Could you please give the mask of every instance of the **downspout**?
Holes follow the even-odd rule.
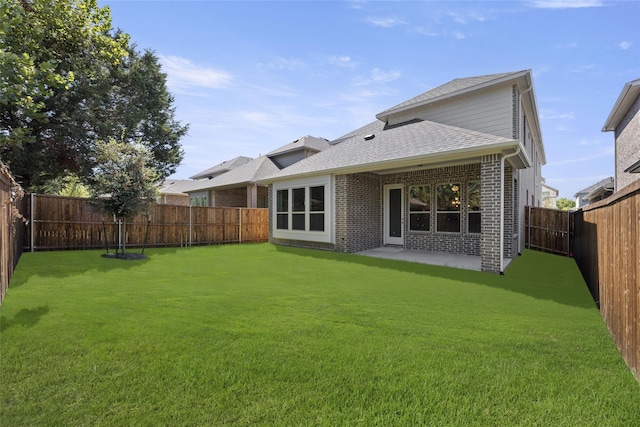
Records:
[[[500,181],[501,185],[500,190],[500,250],[499,256],[500,264],[500,274],[503,275],[504,273],[503,259],[504,251],[504,172],[505,160],[508,158],[513,157],[519,154],[521,149],[519,145],[514,153],[503,156],[501,159],[501,163],[500,172],[501,176]]]

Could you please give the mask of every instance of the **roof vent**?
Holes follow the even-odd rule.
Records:
[[[364,140],[371,140],[375,138],[375,134],[369,134],[364,136]]]

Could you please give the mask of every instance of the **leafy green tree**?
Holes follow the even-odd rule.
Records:
[[[158,180],[158,173],[152,165],[153,159],[150,149],[142,143],[130,143],[110,138],[104,141],[98,141],[96,145],[96,165],[93,170],[91,194],[103,211],[117,219],[125,221],[147,212],[158,197],[158,188],[155,184]]]
[[[41,187],[41,192],[45,194],[60,195],[60,196],[73,197],[88,198],[90,195],[89,189],[77,175],[69,174],[68,175],[54,179],[48,181],[45,185]]]
[[[576,204],[575,201],[567,198],[561,198],[557,199],[556,204],[557,209],[566,210],[568,210],[574,208]]]
[[[174,172],[183,155],[179,142],[188,129],[175,119],[174,101],[166,87],[166,77],[161,71],[157,58],[150,52],[138,53],[126,34],[112,29],[109,7],[98,8],[96,0],[0,0],[0,155],[28,190],[36,191],[50,181],[73,172],[83,181],[89,180],[94,166],[96,142],[118,134],[123,140],[133,144],[142,139],[150,147],[153,157],[151,164],[163,178]]]

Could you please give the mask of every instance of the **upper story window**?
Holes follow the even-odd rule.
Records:
[[[479,181],[472,181],[468,183],[468,233],[481,233],[481,186]]]
[[[436,214],[437,232],[450,232],[459,233],[461,220],[460,207],[461,203],[460,194],[460,183],[448,183],[446,184],[438,184],[436,190],[436,206],[437,210]]]
[[[409,190],[409,206],[410,228],[411,231],[430,231],[431,193],[431,187],[426,185],[423,186],[412,186]]]

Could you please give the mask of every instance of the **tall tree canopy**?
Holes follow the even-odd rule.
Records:
[[[166,88],[166,75],[162,73],[158,58],[150,51],[140,52],[130,43],[128,35],[112,28],[109,7],[97,7],[97,0],[0,0],[0,156],[27,189],[36,190],[50,180],[73,173],[86,181],[90,181],[95,163],[96,142],[112,137],[131,144],[144,141],[151,153],[151,166],[156,169],[159,180],[173,173],[183,157],[179,142],[188,130],[175,117],[174,100]]]

